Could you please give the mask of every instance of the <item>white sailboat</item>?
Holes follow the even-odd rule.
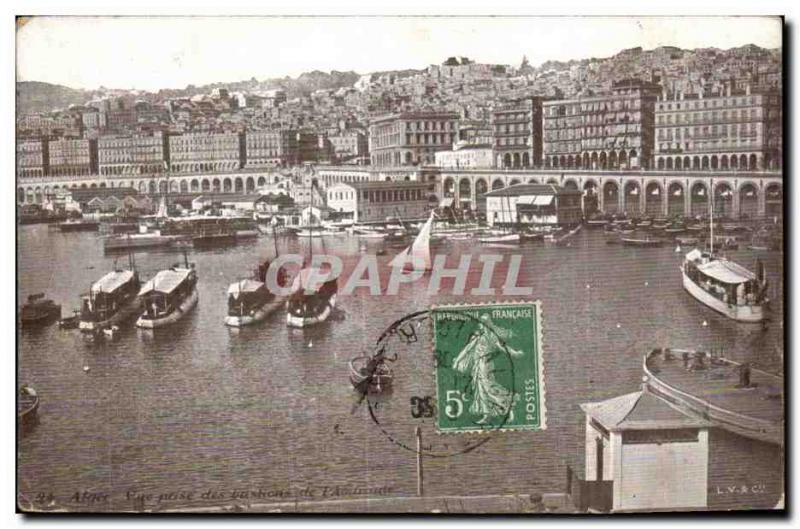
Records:
[[[434,219],[434,214],[432,211],[428,220],[427,220],[410,246],[405,249],[394,258],[390,264],[393,267],[400,267],[405,269],[422,270],[426,271],[432,268],[430,245],[431,232]]]

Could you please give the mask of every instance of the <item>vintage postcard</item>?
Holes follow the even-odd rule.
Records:
[[[33,17],[16,20],[16,425],[16,507],[20,513],[633,513],[785,509],[786,418],[784,412],[784,268],[783,23],[781,17]]]

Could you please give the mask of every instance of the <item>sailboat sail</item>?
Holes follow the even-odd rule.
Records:
[[[164,218],[168,216],[166,198],[165,196],[162,196],[160,202],[156,217],[160,218]]]
[[[422,227],[411,245],[395,257],[391,262],[391,267],[404,267],[409,266],[413,269],[418,270],[430,270],[432,266],[431,262],[430,243],[430,239],[433,221],[433,212]]]

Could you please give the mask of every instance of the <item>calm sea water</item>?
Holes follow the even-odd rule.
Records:
[[[174,508],[230,504],[235,490],[261,491],[258,503],[287,499],[291,493],[310,500],[357,496],[377,487],[392,496],[416,494],[415,455],[390,442],[370,418],[364,405],[354,409],[355,394],[348,380],[347,360],[368,350],[386,327],[407,313],[440,303],[489,300],[478,296],[428,295],[424,284],[404,285],[396,297],[373,297],[361,288],[352,296],[340,296],[336,315],[323,325],[304,330],[287,329],[283,312],[256,326],[237,331],[224,327],[227,285],[250,274],[260,259],[274,255],[274,241],[264,238],[247,245],[188,254],[198,269],[200,302],[192,314],[163,332],[142,332],[128,324],[113,342],[87,343],[77,331],[60,330],[56,325],[19,333],[18,381],[34,386],[42,397],[38,425],[18,442],[19,493],[39,507],[104,510],[137,508],[136,496],[146,495],[145,508]],[[775,371],[782,369],[783,345],[782,254],[773,252],[762,254],[774,292],[769,327],[733,323],[701,305],[682,290],[678,267],[681,256],[671,246],[641,249],[606,245],[601,231],[582,230],[567,248],[536,243],[514,249],[491,249],[506,256],[523,254],[520,284],[533,286],[534,298],[542,300],[547,418],[547,430],[533,433],[497,433],[475,452],[425,461],[425,492],[434,495],[556,492],[563,490],[567,464],[583,476],[584,417],[578,405],[638,390],[643,356],[652,346],[723,348],[729,357]],[[113,267],[115,256],[104,256],[100,238],[90,233],[63,234],[40,225],[19,227],[18,278],[19,304],[28,294],[43,291],[69,312],[91,283]],[[144,278],[184,258],[178,252],[137,252],[136,265]],[[396,371],[399,386],[432,372],[432,357],[421,354],[404,358]],[[398,388],[385,418],[397,431],[414,430],[406,398]],[[357,239],[326,238],[325,251],[342,256],[349,268],[361,255]],[[459,255],[489,250],[454,240],[438,252],[448,254],[453,266]],[[728,255],[751,268],[756,254],[743,249]],[[76,492],[109,495],[95,504],[76,502]],[[303,251],[303,241],[280,240],[281,251]],[[502,284],[506,268],[498,266],[495,283]],[[378,258],[383,269],[396,250]],[[435,394],[432,384],[419,390]]]

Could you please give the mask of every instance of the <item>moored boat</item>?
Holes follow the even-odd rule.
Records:
[[[179,236],[163,235],[157,232],[138,233],[115,235],[104,239],[104,251],[124,250],[144,248],[163,247],[171,245],[180,238]]]
[[[86,332],[96,332],[133,316],[139,311],[141,304],[138,296],[140,284],[138,273],[133,270],[115,270],[108,273],[90,287],[89,293],[82,297],[81,313],[79,325],[80,330]]]
[[[701,303],[726,316],[737,321],[748,322],[759,322],[764,319],[767,302],[767,284],[763,264],[758,260],[756,274],[732,261],[695,249],[686,254],[681,269],[684,289]]]
[[[34,388],[23,384],[20,389],[18,396],[17,416],[20,426],[24,428],[30,426],[36,422],[40,399]]]
[[[59,230],[63,232],[94,231],[98,231],[100,222],[92,220],[74,219],[69,220],[65,221],[58,224]]]
[[[371,356],[365,356],[354,357],[349,363],[349,376],[351,384],[363,394],[370,393],[378,393],[388,388],[392,381],[393,377],[392,371],[386,363],[386,358],[381,355]]]
[[[166,326],[176,322],[183,318],[198,303],[197,280],[197,275],[193,266],[175,267],[159,272],[151,279],[143,285],[140,293],[144,306],[145,311],[136,322],[137,327],[151,329]]]
[[[36,293],[28,296],[27,303],[22,306],[20,314],[20,323],[24,326],[29,326],[51,322],[61,314],[61,305],[55,303],[51,300],[44,297],[45,293]]]
[[[629,237],[621,237],[621,243],[628,246],[651,247],[658,247],[663,245],[663,240],[658,238],[644,237],[645,238]]]
[[[285,298],[281,296],[277,296],[269,290],[263,282],[252,279],[244,279],[230,285],[228,291],[228,312],[225,320],[225,324],[232,327],[242,327],[256,323],[265,319],[283,306]]]
[[[301,328],[310,326],[326,321],[335,307],[338,290],[338,283],[336,277],[332,276],[330,268],[316,269],[309,266],[301,269],[295,278],[292,285],[292,292],[287,303],[287,326]]]
[[[521,238],[519,233],[510,233],[512,234],[496,235],[491,235],[483,237],[479,237],[477,240],[481,243],[500,243],[511,244],[520,242]]]

